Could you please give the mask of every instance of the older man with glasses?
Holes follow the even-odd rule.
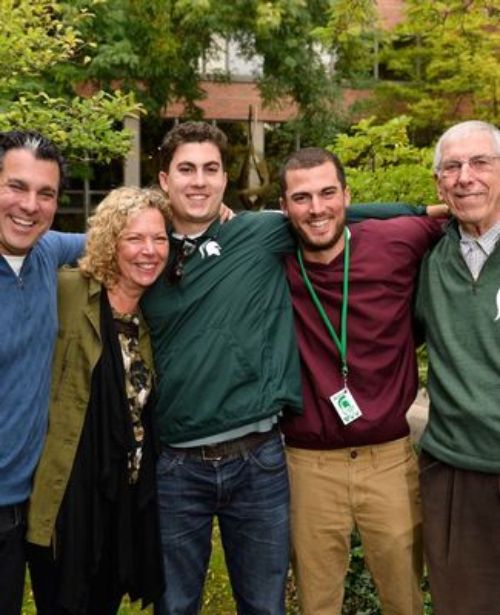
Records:
[[[454,217],[446,234],[423,263],[417,301],[417,315],[424,325],[429,356],[430,419],[422,440],[421,471],[420,481],[423,504],[424,538],[435,615],[491,615],[499,612],[500,596],[500,258],[500,131],[493,125],[477,121],[469,121],[455,125],[443,134],[437,145],[434,168],[439,195],[448,205]]]

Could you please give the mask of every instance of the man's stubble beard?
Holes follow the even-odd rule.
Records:
[[[339,241],[342,237],[346,226],[346,220],[344,215],[344,217],[337,226],[334,234],[331,238],[323,242],[309,242],[307,237],[306,237],[300,232],[298,233],[300,238],[300,242],[304,250],[310,252],[318,252],[327,251],[334,247]]]

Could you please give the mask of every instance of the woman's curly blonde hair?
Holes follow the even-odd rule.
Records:
[[[115,285],[120,275],[116,256],[118,239],[131,217],[143,210],[150,208],[156,209],[162,214],[167,228],[171,221],[171,211],[167,197],[158,190],[148,188],[144,189],[136,187],[123,187],[113,190],[103,199],[89,219],[85,254],[79,261],[80,270],[85,276],[93,278],[109,289]]]

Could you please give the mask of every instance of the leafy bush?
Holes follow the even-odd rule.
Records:
[[[347,178],[354,202],[387,202],[400,201],[415,204],[429,204],[437,200],[431,168],[432,151],[428,148],[418,148],[411,144],[408,135],[409,117],[399,116],[381,125],[374,125],[374,118],[362,120],[352,128],[352,134],[340,134],[329,148],[337,154],[346,168]]]

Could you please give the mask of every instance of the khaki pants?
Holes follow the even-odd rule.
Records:
[[[303,615],[336,615],[341,612],[344,590],[344,579],[348,568],[351,531],[355,525],[360,532],[367,564],[371,572],[381,600],[384,615],[416,615],[422,613],[422,596],[420,586],[422,574],[422,534],[417,463],[409,437],[380,445],[320,451],[292,448],[287,449],[291,494],[292,561]]]

